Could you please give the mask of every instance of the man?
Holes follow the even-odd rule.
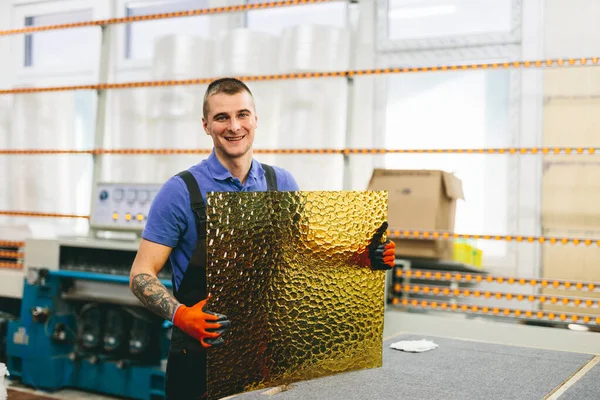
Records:
[[[206,224],[205,201],[207,192],[234,192],[276,190],[298,191],[298,185],[290,173],[280,168],[264,165],[253,159],[252,145],[258,122],[252,93],[244,83],[234,78],[222,78],[211,83],[204,96],[203,125],[206,134],[212,136],[214,147],[208,159],[169,179],[163,186],[154,199],[130,275],[130,289],[148,309],[161,317],[174,323],[166,375],[166,393],[168,399],[201,399],[206,393],[206,352],[210,347],[223,344],[222,334],[230,324],[226,316],[213,313],[205,309],[207,300],[206,285]],[[369,252],[371,269],[389,269],[393,264],[393,241],[384,243],[374,240]],[[158,280],[157,275],[169,259],[173,269],[173,296]]]

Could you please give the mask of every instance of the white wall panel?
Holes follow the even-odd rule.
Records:
[[[544,58],[597,57],[600,53],[600,17],[600,2],[596,0],[544,0],[543,5],[543,14],[544,24],[543,28],[544,38]],[[535,24],[535,19],[526,19],[528,25]]]

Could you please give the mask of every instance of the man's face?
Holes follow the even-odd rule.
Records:
[[[249,152],[252,147],[257,121],[253,99],[247,92],[243,91],[233,95],[223,93],[219,93],[212,95],[208,98],[208,115],[203,120],[203,125],[206,133],[212,137],[215,149],[218,152],[223,156],[233,158],[237,158],[243,156]]]

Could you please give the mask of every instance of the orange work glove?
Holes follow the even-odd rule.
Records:
[[[387,229],[389,223],[384,222],[374,235],[368,247],[369,258],[372,270],[388,270],[393,268],[395,264],[395,243],[389,240],[381,244],[381,242],[383,235]]]
[[[176,310],[173,320],[173,324],[189,335],[197,339],[204,348],[222,345],[224,342],[221,336],[229,326],[230,322],[225,315],[211,312],[204,309],[208,299],[204,299],[190,308],[182,304]]]

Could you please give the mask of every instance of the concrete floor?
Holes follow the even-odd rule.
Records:
[[[575,331],[566,329],[524,325],[506,321],[473,318],[463,314],[423,314],[407,312],[396,309],[389,309],[385,315],[384,340],[402,333],[408,333],[459,339],[465,339],[484,342],[544,349],[565,351],[600,355],[600,333]],[[71,390],[65,390],[51,394],[42,393],[46,396],[57,399],[111,400],[115,398],[89,394]],[[30,393],[35,391],[15,385],[10,386]]]

